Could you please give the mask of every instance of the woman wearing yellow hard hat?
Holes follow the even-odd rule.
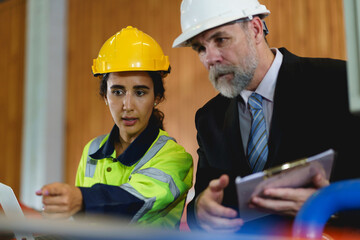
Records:
[[[94,76],[100,77],[100,93],[109,109],[115,124],[110,133],[93,139],[85,146],[79,165],[76,178],[76,187],[60,183],[54,183],[45,186],[36,193],[43,196],[44,210],[44,215],[51,217],[68,217],[78,213],[86,213],[109,214],[119,216],[128,216],[131,223],[148,224],[155,226],[173,228],[179,226],[187,194],[192,185],[193,167],[191,155],[163,130],[163,113],[155,107],[164,100],[164,92],[163,79],[170,71],[169,61],[156,41],[148,35],[137,29],[130,26],[123,29],[114,35],[105,42],[93,64],[92,69]],[[66,198],[71,200],[63,204]]]

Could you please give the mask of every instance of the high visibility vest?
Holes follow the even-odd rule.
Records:
[[[129,193],[145,202],[139,211],[132,217],[131,222],[142,224],[149,224],[161,227],[177,227],[180,222],[188,190],[192,187],[193,168],[193,164],[191,155],[185,151],[185,149],[174,141],[165,131],[160,130],[158,136],[144,155],[138,162],[131,166],[126,166],[115,160],[115,150],[111,158],[97,159],[92,159],[89,155],[97,151],[108,139],[110,135],[103,135],[92,140],[85,146],[78,169],[76,179],[76,186],[83,187],[90,187],[97,183],[118,186]]]

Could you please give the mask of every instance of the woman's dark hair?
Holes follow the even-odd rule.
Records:
[[[147,71],[147,72],[153,81],[154,89],[154,94],[155,98],[157,97],[160,101],[160,102],[164,100],[165,99],[165,95],[164,94],[165,90],[163,82],[163,79],[160,72],[156,71]],[[156,108],[153,108],[153,111],[151,116],[149,122],[151,121],[152,123],[156,124],[156,126],[163,130],[164,130],[163,124],[164,114],[163,112]],[[101,97],[105,97],[107,93],[107,81],[109,77],[109,73],[106,73],[100,76],[100,86],[99,93]]]

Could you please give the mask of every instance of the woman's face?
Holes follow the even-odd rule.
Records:
[[[145,72],[113,72],[115,73],[110,73],[107,82],[107,93],[105,99],[108,103],[112,117],[120,132],[120,137],[127,142],[132,142],[147,126],[153,110],[154,104],[157,100],[154,95],[154,86],[151,77]]]

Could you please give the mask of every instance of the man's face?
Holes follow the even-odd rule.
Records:
[[[230,98],[238,96],[242,90],[248,86],[253,77],[258,64],[258,57],[254,42],[251,36],[250,30],[244,30],[239,23],[229,25],[221,26],[204,32],[194,38],[191,42],[193,49],[198,52],[200,60],[209,71],[209,79],[216,89],[223,95]]]

